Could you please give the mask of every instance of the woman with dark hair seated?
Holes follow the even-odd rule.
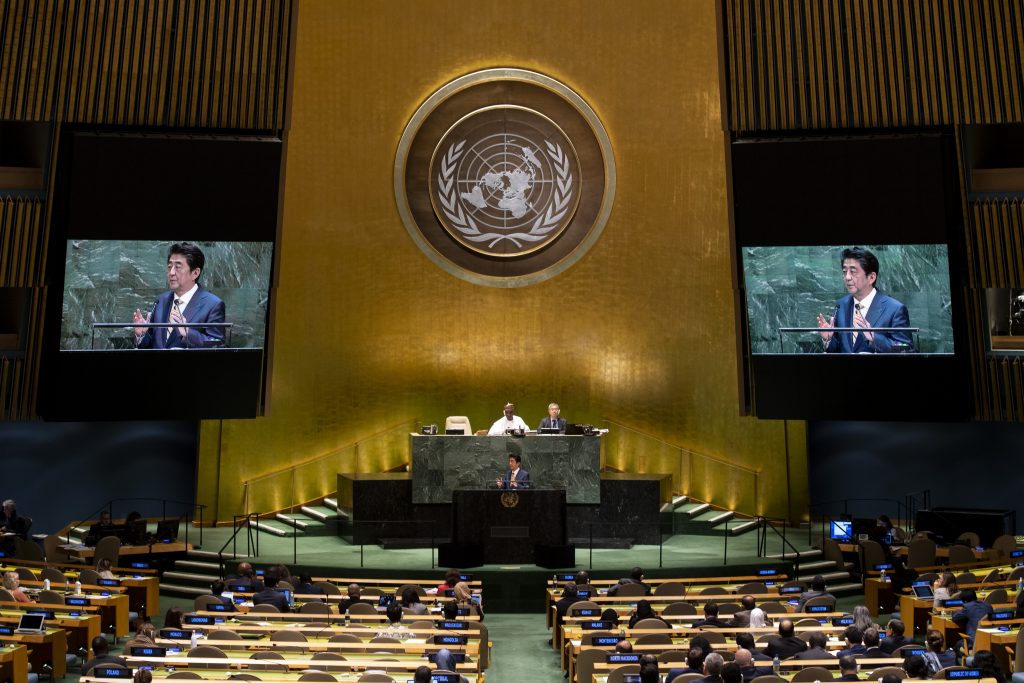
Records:
[[[418,593],[413,587],[406,587],[402,594],[400,602],[402,607],[409,610],[412,615],[423,615],[427,613],[427,607],[420,601]]]
[[[973,661],[973,667],[980,670],[982,679],[995,679],[996,683],[1005,683],[1006,679],[1003,673],[1002,668],[991,651],[987,650],[978,650],[974,652]]]
[[[665,624],[664,628],[669,628],[668,624],[663,621],[654,611],[648,600],[640,600],[637,604],[637,606],[629,622],[629,628],[631,629],[635,627],[636,623],[644,619],[652,618],[661,620]]]
[[[164,628],[181,629],[183,628],[182,620],[183,612],[181,608],[177,607],[170,607],[165,614]]]
[[[914,679],[924,679],[929,678],[928,667],[924,659],[921,655],[911,655],[905,658],[903,668],[906,672],[909,678]]]

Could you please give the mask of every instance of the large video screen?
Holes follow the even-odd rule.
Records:
[[[734,137],[730,145],[731,192],[734,233],[738,357],[741,374],[741,410],[766,419],[887,420],[955,420],[969,417],[969,389],[963,326],[963,234],[955,135],[946,128],[905,131],[810,131]]]
[[[751,354],[796,353],[902,353],[953,354],[954,346],[947,244],[892,244],[888,245],[750,246],[741,249]],[[871,274],[866,273],[861,259],[872,265],[871,256],[877,264]],[[854,329],[832,332],[843,327]],[[844,252],[853,258],[843,259]]]
[[[273,246],[271,242],[179,242],[115,240],[68,240],[66,250],[60,346],[61,351],[205,349],[263,349],[265,340]],[[184,322],[188,327],[173,327],[173,322]],[[187,296],[187,304],[174,305]],[[156,327],[149,324],[163,324],[169,327]]]
[[[216,419],[257,417],[266,411],[267,376],[273,339],[274,272],[279,225],[283,142],[279,137],[227,131],[210,136],[171,130],[100,130],[70,125],[63,127],[58,146],[47,270],[48,295],[40,377],[39,414],[48,420]]]

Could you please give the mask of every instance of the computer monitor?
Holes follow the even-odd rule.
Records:
[[[178,529],[180,520],[176,519],[170,520],[163,520],[157,523],[156,534],[156,541],[164,543],[170,543],[177,539]]]
[[[848,520],[833,520],[830,524],[830,537],[836,541],[849,542],[852,540],[853,529],[852,528],[852,522]]]

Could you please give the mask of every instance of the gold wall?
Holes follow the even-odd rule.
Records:
[[[706,456],[694,470],[699,483],[677,476],[677,487],[772,516],[799,516],[806,508],[806,458],[802,424],[740,418],[715,2],[674,0],[483,3],[473,0],[397,2],[339,2],[327,0],[299,3],[296,40],[269,414],[253,421],[204,422],[200,443],[199,499],[222,521],[243,510],[266,512],[281,504],[270,494],[243,496],[243,482],[333,452],[341,469],[383,470],[406,461],[405,440],[390,437],[358,454],[347,446],[407,421],[442,422],[448,414],[467,414],[476,430],[488,426],[511,399],[529,424],[536,425],[550,400],[559,401],[568,420],[596,423],[608,418],[647,435],[608,441],[607,463],[628,471],[676,471],[680,447]],[[443,84],[467,72],[502,65],[545,72],[579,92],[604,120],[617,160],[618,192],[609,222],[595,248],[567,272],[536,286],[506,290],[473,285],[442,272],[417,249],[402,226],[393,196],[392,172],[397,142],[410,116],[424,99]],[[335,489],[333,477],[297,483],[299,498],[311,499]],[[759,472],[756,493],[748,486],[747,470]],[[668,452],[649,456],[650,444],[661,441]]]

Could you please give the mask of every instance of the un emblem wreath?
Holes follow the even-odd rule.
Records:
[[[516,69],[494,69],[467,75],[438,89],[416,112],[402,137],[396,157],[395,190],[400,215],[412,239],[431,260],[451,274],[479,284],[502,287],[523,286],[548,279],[571,266],[597,241],[611,208],[615,185],[614,162],[606,132],[592,109],[573,90],[543,75]]]

